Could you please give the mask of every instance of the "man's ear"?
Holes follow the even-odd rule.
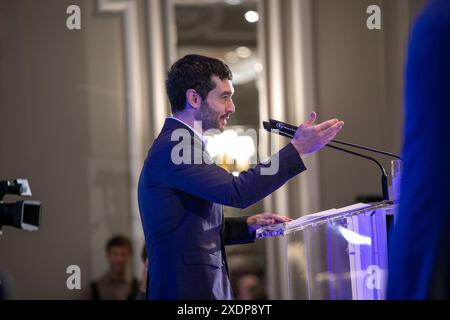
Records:
[[[186,100],[189,105],[193,108],[198,110],[199,109],[202,102],[202,99],[200,95],[193,89],[188,89],[186,92]]]

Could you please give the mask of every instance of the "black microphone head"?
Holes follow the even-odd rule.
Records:
[[[278,129],[277,125],[278,121],[273,119],[269,119],[269,126],[273,129]]]
[[[263,123],[263,128],[268,131],[270,132],[271,130],[271,126],[269,122],[265,121],[261,122]]]

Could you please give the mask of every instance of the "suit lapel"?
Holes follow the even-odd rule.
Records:
[[[191,136],[196,142],[201,144],[202,148],[202,150],[207,156],[212,163],[212,159],[208,151],[204,142],[198,136],[190,127],[175,119],[171,118],[166,118],[164,125],[162,129],[162,132],[167,131],[173,132],[174,130],[179,129],[186,129],[190,132]]]

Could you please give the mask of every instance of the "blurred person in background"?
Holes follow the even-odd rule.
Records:
[[[106,243],[106,255],[109,265],[109,269],[99,280],[91,282],[90,288],[91,290],[91,300],[126,300],[131,293],[139,291],[139,282],[136,278],[132,277],[129,266],[130,266],[133,250],[131,242],[128,238],[122,235],[115,235]]]
[[[263,281],[260,276],[254,273],[243,273],[237,281],[236,298],[238,300],[267,300],[267,295],[266,295]]]

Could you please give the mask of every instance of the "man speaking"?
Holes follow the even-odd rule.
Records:
[[[332,139],[342,129],[344,122],[335,119],[314,125],[316,116],[314,112],[298,129],[293,139],[267,162],[260,164],[236,177],[212,162],[205,148],[203,135],[206,130],[215,129],[223,131],[228,118],[234,111],[232,77],[229,67],[220,60],[198,55],[188,55],[177,61],[169,70],[166,85],[173,115],[166,119],[162,130],[151,147],[141,173],[138,189],[139,206],[144,229],[149,261],[147,295],[148,299],[234,299],[230,283],[224,246],[255,242],[255,231],[259,226],[289,221],[287,217],[266,213],[240,218],[223,218],[223,205],[240,208],[245,208],[257,202],[276,190],[293,177],[306,169],[300,156],[319,150]],[[280,167],[275,174],[263,174],[276,156]]]

